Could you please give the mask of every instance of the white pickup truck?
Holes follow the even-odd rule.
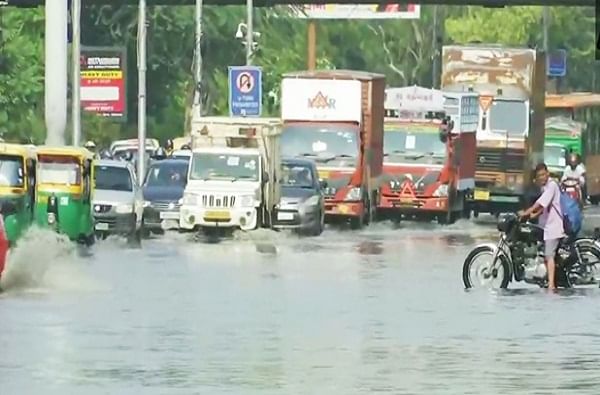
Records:
[[[221,227],[251,230],[260,227],[271,227],[274,209],[280,198],[280,188],[281,164],[279,140],[282,129],[282,123],[279,119],[255,118],[203,117],[192,123],[192,152],[187,184],[180,213],[180,228],[190,230],[205,227]]]

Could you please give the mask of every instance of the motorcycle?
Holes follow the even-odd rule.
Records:
[[[569,195],[573,199],[581,203],[583,202],[582,197],[582,192],[579,179],[567,178],[561,182],[561,189]]]
[[[475,285],[471,275],[474,265],[479,257],[491,257],[487,264],[476,270],[476,274],[482,276],[482,285],[495,280],[499,280],[498,288],[508,288],[509,283],[513,281],[537,285],[541,287],[547,287],[548,283],[546,266],[544,260],[543,228],[530,222],[521,220],[515,213],[509,213],[499,217],[497,228],[501,234],[499,241],[495,244],[491,243],[482,244],[474,248],[465,259],[463,266],[463,281],[466,288],[471,288]],[[589,285],[597,283],[594,273],[594,269],[600,268],[600,243],[592,238],[566,238],[560,241],[555,259],[556,267],[556,283],[558,287],[569,288],[580,285]],[[588,258],[593,258],[595,262],[590,264]]]

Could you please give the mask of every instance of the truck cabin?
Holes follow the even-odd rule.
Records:
[[[263,171],[263,165],[257,135],[257,129],[253,127],[240,127],[237,134],[225,133],[211,134],[206,126],[192,137],[192,147],[191,170],[188,177],[190,181],[199,180],[220,180],[227,179],[233,181],[268,182],[268,174]]]
[[[384,157],[384,163],[392,164],[397,163],[425,164],[440,163],[445,156],[446,147],[444,142],[440,140],[440,129],[441,123],[445,116],[443,91],[417,86],[390,88],[386,89],[384,107],[384,141],[383,145]]]

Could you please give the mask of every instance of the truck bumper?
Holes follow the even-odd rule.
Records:
[[[325,215],[326,219],[328,218],[351,217],[361,217],[364,215],[365,209],[363,202],[337,202],[325,201]]]
[[[238,228],[245,230],[256,229],[258,222],[257,210],[255,207],[220,209],[213,209],[194,206],[187,206],[185,205],[181,207],[180,214],[179,225],[181,229],[192,230],[198,227],[211,227],[234,228]]]
[[[95,213],[94,216],[96,232],[110,234],[121,234],[125,235],[134,233],[136,229],[136,217],[134,213],[120,214],[115,214],[109,213],[107,214]]]
[[[490,213],[511,212],[518,211],[524,204],[524,195],[500,193],[483,189],[476,188],[472,195],[468,196],[468,204],[470,209],[477,212]]]
[[[448,208],[448,197],[428,197],[406,198],[382,195],[377,209],[382,212],[419,215],[419,213],[426,214],[433,214],[447,212]]]

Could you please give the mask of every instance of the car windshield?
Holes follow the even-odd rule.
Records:
[[[556,146],[545,146],[544,151],[544,161],[548,166],[564,168],[566,165],[566,159],[567,151],[564,147]]]
[[[194,153],[192,161],[192,171],[190,179],[195,180],[204,180],[227,179],[234,181],[238,180],[259,181],[259,156],[255,154],[240,154],[208,153]]]
[[[95,181],[96,189],[104,190],[123,191],[133,191],[133,182],[131,174],[127,168],[111,166],[95,165]]]
[[[127,155],[130,154],[132,159],[136,159],[138,155],[138,148],[136,147],[128,147],[130,148],[119,149],[115,150],[114,154],[113,155],[114,159],[119,160],[126,160]],[[150,156],[154,154],[154,149],[148,148],[146,150],[147,155]]]
[[[494,100],[489,111],[489,129],[492,131],[503,131],[507,132],[509,136],[517,137],[518,136],[522,137],[528,130],[528,113],[526,104],[522,101],[516,101]]]
[[[50,156],[40,155],[38,162],[38,172],[37,179],[38,183],[62,184],[69,185],[80,185],[81,181],[81,168],[77,158],[66,156]]]
[[[446,150],[445,144],[440,141],[438,131],[438,126],[433,125],[429,126],[415,126],[398,127],[386,128],[384,135],[384,154],[387,156],[394,155],[413,156],[436,155],[444,155]]]
[[[187,176],[188,166],[184,163],[178,164],[180,163],[175,164],[163,161],[151,165],[148,171],[145,183],[145,186],[152,187],[185,187],[187,180]]]
[[[290,157],[306,157],[314,160],[320,163],[327,163],[328,166],[335,166],[339,167],[348,166],[355,166],[359,153],[359,131],[357,126],[347,125],[317,125],[308,124],[304,125],[290,125],[285,127],[281,139],[282,155]]]
[[[20,156],[4,155],[0,155],[0,186],[15,187],[23,187],[24,183],[23,164],[23,160]]]
[[[315,183],[312,172],[310,167],[306,165],[293,164],[289,163],[282,163],[282,178],[281,185],[284,187],[310,188],[314,187]]]

